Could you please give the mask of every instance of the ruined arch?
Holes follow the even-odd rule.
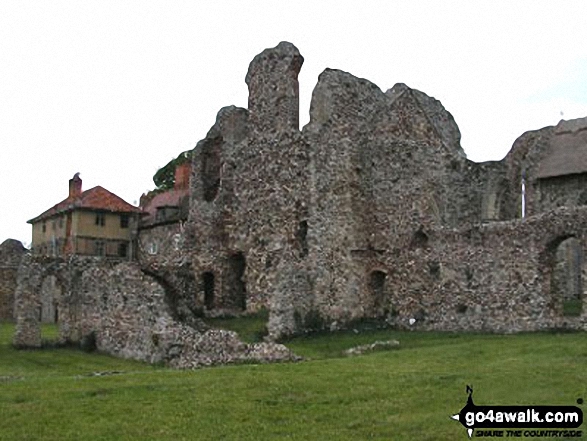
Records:
[[[386,283],[387,273],[379,269],[375,269],[370,272],[368,276],[368,282],[369,292],[372,300],[374,315],[379,316],[386,314],[385,308],[386,292]]]
[[[58,323],[60,312],[60,302],[62,301],[63,291],[63,285],[61,280],[52,272],[46,274],[42,279],[39,288],[40,300],[39,317],[40,323]]]
[[[23,260],[19,269],[17,287],[15,294],[15,305],[16,327],[13,341],[16,347],[40,347],[42,343],[41,338],[41,322],[50,323],[57,323],[59,327],[59,340],[64,341],[75,341],[79,338],[82,303],[82,273],[95,261],[53,258],[35,258],[28,254]]]
[[[245,255],[241,252],[236,252],[238,253],[231,254],[228,259],[228,269],[226,290],[227,294],[227,306],[242,310],[246,310],[246,304],[247,292],[245,278],[246,260]]]
[[[210,310],[214,308],[216,303],[215,298],[215,289],[216,291],[215,282],[215,277],[213,272],[209,271],[202,272],[202,289],[204,296],[204,305],[206,309]]]
[[[14,344],[18,347],[41,347],[41,329],[40,324],[44,317],[46,322],[55,323],[55,313],[64,291],[62,287],[59,298],[55,299],[53,289],[58,285],[65,287],[65,281],[61,272],[61,262],[53,260],[35,260],[29,255],[24,258],[19,267],[17,285],[15,296],[15,307],[16,325],[14,337]],[[43,288],[45,288],[45,296],[43,296]],[[43,310],[46,311],[43,317]]]
[[[481,221],[497,221],[511,218],[516,216],[507,215],[507,202],[510,197],[509,194],[508,182],[504,179],[496,181],[492,181],[488,183],[481,199]]]
[[[195,275],[190,264],[188,264],[178,267],[169,268],[161,267],[156,270],[152,268],[142,267],[141,272],[150,277],[162,288],[165,294],[164,301],[168,311],[175,320],[185,323],[192,323],[197,314],[192,301],[190,297],[183,294],[190,292],[192,296],[197,291]]]
[[[564,236],[556,239],[550,244],[550,248],[552,255],[550,261],[551,270],[550,287],[551,294],[555,305],[559,305],[563,315],[573,316],[580,315],[582,311],[583,295],[583,282],[582,278],[583,262],[583,253],[581,241],[573,236]]]

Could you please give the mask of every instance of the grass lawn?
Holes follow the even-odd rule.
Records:
[[[554,334],[489,335],[400,332],[388,330],[326,334],[294,339],[286,344],[309,361],[289,364],[227,366],[190,371],[180,371],[69,349],[17,351],[10,346],[13,324],[0,324],[0,440],[365,440],[467,440],[465,428],[448,417],[463,407],[466,401],[465,384],[473,384],[475,404],[548,404],[575,405],[578,398],[587,399],[587,335],[582,333]],[[398,339],[401,348],[351,358],[342,356],[341,350],[382,339]],[[54,333],[54,328],[46,327],[44,334]]]

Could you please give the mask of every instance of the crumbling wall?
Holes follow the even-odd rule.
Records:
[[[538,183],[540,211],[547,211],[565,206],[576,206],[587,205],[587,173],[583,173],[540,179]]]
[[[21,242],[13,239],[6,239],[0,246],[0,321],[9,320],[13,320],[14,316],[14,293],[16,289],[18,268],[21,260],[26,251]]]
[[[137,260],[142,270],[147,274],[157,279],[166,291],[165,299],[172,315],[177,320],[199,328],[201,324],[198,318],[202,316],[201,306],[197,299],[199,288],[192,266],[186,250],[186,230],[184,222],[174,222],[170,223],[144,227],[139,230]]]
[[[215,124],[193,152],[192,200],[188,228],[193,238],[190,253],[197,279],[202,280],[199,299],[210,313],[251,312],[270,306],[278,298],[289,297],[288,280],[307,269],[303,262],[308,253],[308,186],[310,175],[308,150],[298,130],[299,106],[297,75],[303,60],[296,48],[288,43],[282,43],[275,48],[263,52],[252,61],[246,79],[249,89],[249,109],[225,108],[220,111]],[[210,145],[214,145],[219,159],[219,180],[217,192],[213,198],[206,196],[205,172]],[[212,299],[206,307],[206,292],[213,288]]]
[[[390,273],[386,281],[392,294],[389,298],[392,319],[398,326],[440,330],[470,330],[496,332],[513,332],[560,328],[585,329],[587,324],[585,309],[578,317],[566,316],[563,309],[565,296],[553,288],[553,276],[556,272],[556,252],[558,244],[572,236],[585,250],[585,233],[587,225],[584,219],[587,210],[579,208],[563,208],[555,212],[544,214],[525,220],[484,224],[451,231],[440,229],[427,231],[428,244],[421,248],[400,250],[394,258],[388,258],[387,263]],[[416,319],[415,325],[410,326],[409,319]]]
[[[314,303],[325,321],[347,321],[367,316],[379,315],[383,310],[363,283],[373,271],[380,271],[381,258],[394,249],[412,242],[420,230],[446,226],[455,226],[478,221],[482,218],[482,197],[488,190],[481,185],[491,166],[477,167],[465,158],[459,143],[460,133],[452,117],[439,102],[402,84],[396,85],[385,94],[374,84],[341,71],[327,69],[320,76],[312,97],[310,122],[303,130],[304,138],[310,147],[312,171],[309,210],[309,235],[312,239],[309,255],[314,271],[313,289]],[[471,188],[464,185],[464,180],[475,172],[479,183],[472,197]],[[302,311],[305,316],[316,311]]]
[[[438,100],[400,83],[384,93],[371,82],[331,68],[321,74],[312,98],[309,124],[299,132],[298,74],[304,60],[294,45],[284,42],[254,57],[245,79],[249,89],[248,110],[232,106],[221,109],[212,128],[192,153],[188,222],[146,223],[138,234],[138,263],[108,261],[96,258],[40,259],[25,255],[18,271],[15,307],[17,325],[14,342],[18,346],[41,346],[39,320],[46,316],[58,319],[62,340],[80,341],[91,337],[102,352],[180,367],[252,360],[289,360],[295,358],[284,346],[269,344],[245,345],[234,333],[207,329],[199,315],[245,314],[269,307],[268,332],[273,339],[312,329],[337,328],[358,319],[375,317],[410,329],[514,332],[556,328],[587,329],[584,288],[587,212],[583,170],[561,165],[554,154],[566,145],[586,147],[587,119],[522,134],[504,160],[477,164],[468,160],[461,149],[458,125]],[[44,284],[60,286],[59,294],[39,295]],[[525,185],[526,219],[521,219],[522,181]],[[0,295],[6,291],[8,276],[0,279]]]
[[[136,263],[118,262],[97,258],[72,257],[67,260],[33,258],[28,254],[23,260],[19,272],[16,306],[17,322],[13,343],[18,347],[40,347],[42,343],[39,324],[41,301],[40,291],[44,278],[56,277],[64,287],[62,296],[57,299],[59,311],[60,340],[74,342],[94,342],[97,350],[114,355],[150,362],[163,362],[173,367],[188,368],[224,363],[251,361],[258,362],[292,360],[297,359],[285,346],[268,343],[249,345],[242,343],[235,332],[209,329],[202,324],[199,328],[176,320],[168,298],[169,292],[157,279],[146,274]]]
[[[537,215],[543,211],[538,178],[555,130],[551,127],[521,135],[505,159],[478,164],[467,159],[460,144],[460,132],[451,114],[436,99],[400,83],[384,93],[376,85],[342,71],[326,69],[320,76],[312,97],[309,124],[298,132],[298,75],[303,59],[296,48],[285,42],[254,57],[245,80],[249,88],[249,109],[222,108],[213,127],[193,152],[192,193],[188,241],[196,278],[201,280],[198,301],[207,310],[224,309],[253,311],[260,307],[270,307],[269,332],[275,338],[304,330],[338,326],[363,317],[397,317],[398,323],[409,317],[432,329],[473,329],[518,330],[561,325],[559,311],[547,287],[549,270],[540,263],[542,242],[523,237],[530,223],[502,222],[521,218],[523,177],[526,185],[526,215]],[[508,303],[504,296],[513,289],[516,307],[501,320],[496,313]],[[524,263],[513,263],[520,252],[511,234],[524,243]],[[552,219],[540,218],[546,229],[554,229]],[[491,300],[475,303],[479,295]],[[521,265],[520,275],[509,271]],[[536,297],[531,306],[519,306]],[[441,317],[446,311],[453,321]],[[489,317],[484,321],[472,313]]]
[[[213,310],[220,313],[234,312],[238,302],[234,302],[229,280],[231,274],[230,257],[242,253],[246,253],[246,237],[237,234],[237,225],[243,221],[239,218],[237,200],[239,189],[235,184],[239,160],[239,154],[245,147],[248,128],[248,110],[232,107],[220,109],[216,122],[208,133],[206,138],[198,143],[192,154],[192,168],[190,214],[186,230],[188,239],[186,251],[190,257],[196,282],[195,300],[197,307],[209,313]],[[215,182],[213,195],[210,191],[210,154],[214,151]],[[246,265],[240,280],[246,287],[248,278]]]

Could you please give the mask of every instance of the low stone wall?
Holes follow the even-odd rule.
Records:
[[[53,275],[63,284],[63,295],[56,301],[59,312],[60,336],[62,341],[94,340],[98,350],[117,356],[155,363],[161,362],[173,367],[188,368],[218,364],[251,361],[261,362],[295,360],[295,356],[284,346],[271,343],[262,343],[251,345],[243,343],[234,332],[220,330],[197,328],[175,320],[169,308],[166,291],[156,279],[145,274],[137,264],[126,262],[114,262],[93,258],[72,258],[66,261],[46,260],[36,260],[28,256],[20,268],[17,295],[17,324],[14,340],[15,345],[21,347],[37,347],[41,345],[38,315],[40,305],[39,290],[44,278]]]
[[[457,229],[442,227],[423,229],[417,237],[395,238],[394,244],[381,253],[354,255],[352,270],[348,275],[347,298],[332,298],[331,303],[320,309],[309,298],[295,297],[284,307],[272,308],[269,323],[270,334],[277,337],[306,330],[310,327],[335,328],[345,326],[355,319],[378,317],[399,328],[447,331],[474,331],[506,333],[555,329],[587,330],[587,294],[580,276],[587,274],[587,266],[582,257],[587,251],[587,206],[561,209],[522,220],[479,224]],[[583,303],[579,314],[564,314],[564,302],[570,298],[577,298]],[[340,304],[357,304],[352,318]],[[575,255],[568,256],[570,238],[576,246]]]

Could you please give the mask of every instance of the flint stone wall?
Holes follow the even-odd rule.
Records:
[[[556,328],[585,329],[587,320],[583,285],[586,221],[580,176],[548,174],[560,166],[552,157],[566,143],[577,143],[573,130],[585,133],[583,125],[564,124],[522,134],[504,160],[477,163],[467,160],[461,147],[459,127],[439,101],[401,83],[384,93],[371,82],[331,68],[322,72],[312,97],[309,125],[298,131],[298,74],[304,59],[292,44],[283,42],[252,60],[245,80],[249,88],[249,109],[230,106],[220,110],[214,125],[193,151],[188,223],[169,223],[140,231],[138,265],[82,260],[40,262],[29,259],[19,273],[16,344],[39,346],[37,288],[50,273],[64,287],[57,303],[63,339],[78,339],[93,333],[99,348],[113,354],[184,367],[253,359],[293,359],[283,346],[245,346],[230,332],[207,330],[197,315],[245,314],[269,308],[269,337],[278,338],[312,329],[337,328],[362,318],[379,318],[404,328],[512,332]],[[567,300],[579,301],[578,316],[564,312]],[[526,219],[521,220],[522,180],[525,184]],[[151,243],[157,243],[157,254],[149,253]]]
[[[539,203],[542,211],[546,211],[555,209],[559,207],[568,206],[572,206],[587,205],[587,173],[582,174],[575,174],[539,180],[538,184],[539,194]]]
[[[504,160],[477,163],[467,160],[461,147],[459,127],[439,101],[401,83],[384,93],[371,82],[334,69],[324,70],[312,95],[309,125],[297,131],[297,78],[303,59],[293,44],[283,43],[258,55],[250,65],[246,80],[249,87],[249,109],[222,108],[212,129],[193,151],[190,214],[187,227],[186,248],[197,279],[213,280],[214,302],[207,303],[210,309],[234,306],[239,287],[246,286],[245,312],[264,307],[270,308],[269,333],[275,338],[317,327],[336,327],[364,317],[385,317],[401,325],[411,318],[424,329],[512,331],[560,327],[583,328],[584,317],[569,319],[561,315],[560,299],[553,297],[550,288],[549,242],[573,236],[585,247],[582,218],[576,211],[545,214],[554,204],[542,204],[539,173],[547,155],[552,154],[553,126],[521,135]],[[247,263],[240,281],[235,282],[230,260],[239,255]],[[526,181],[526,214],[537,217],[521,222],[522,178]],[[207,284],[200,283],[200,297]]]
[[[306,224],[308,219],[309,187],[311,172],[308,147],[298,130],[298,91],[297,76],[303,60],[296,48],[288,43],[282,43],[274,50],[266,51],[252,61],[246,79],[250,92],[248,110],[229,106],[220,110],[215,124],[192,153],[191,207],[188,225],[188,250],[197,279],[213,276],[214,301],[206,308],[235,313],[252,312],[270,306],[272,299],[283,298],[292,288],[281,289],[288,286],[302,288],[295,280],[308,279],[306,265],[303,261],[307,254]],[[215,189],[210,185],[209,176],[216,176]],[[200,283],[199,299],[204,297],[204,284]],[[244,261],[244,272],[240,275],[238,265]],[[310,295],[311,289],[306,286],[303,296]],[[243,289],[246,297],[242,302]]]
[[[173,367],[192,368],[223,363],[250,361],[258,362],[292,360],[297,358],[284,346],[271,343],[245,344],[240,341],[236,333],[222,330],[208,329],[202,323],[200,329],[178,321],[173,316],[165,288],[154,278],[145,274],[136,263],[107,261],[99,258],[86,258],[72,257],[66,261],[53,259],[36,259],[26,255],[19,271],[19,281],[16,299],[17,324],[14,340],[15,345],[21,347],[41,347],[38,313],[41,304],[39,292],[43,279],[51,275],[56,277],[63,286],[63,294],[58,300],[60,335],[62,341],[80,341],[92,335],[98,350],[113,355],[150,362],[163,362]]]
[[[14,294],[16,289],[18,269],[21,260],[27,250],[19,241],[12,239],[6,239],[0,246],[0,321],[10,321],[14,319]]]

